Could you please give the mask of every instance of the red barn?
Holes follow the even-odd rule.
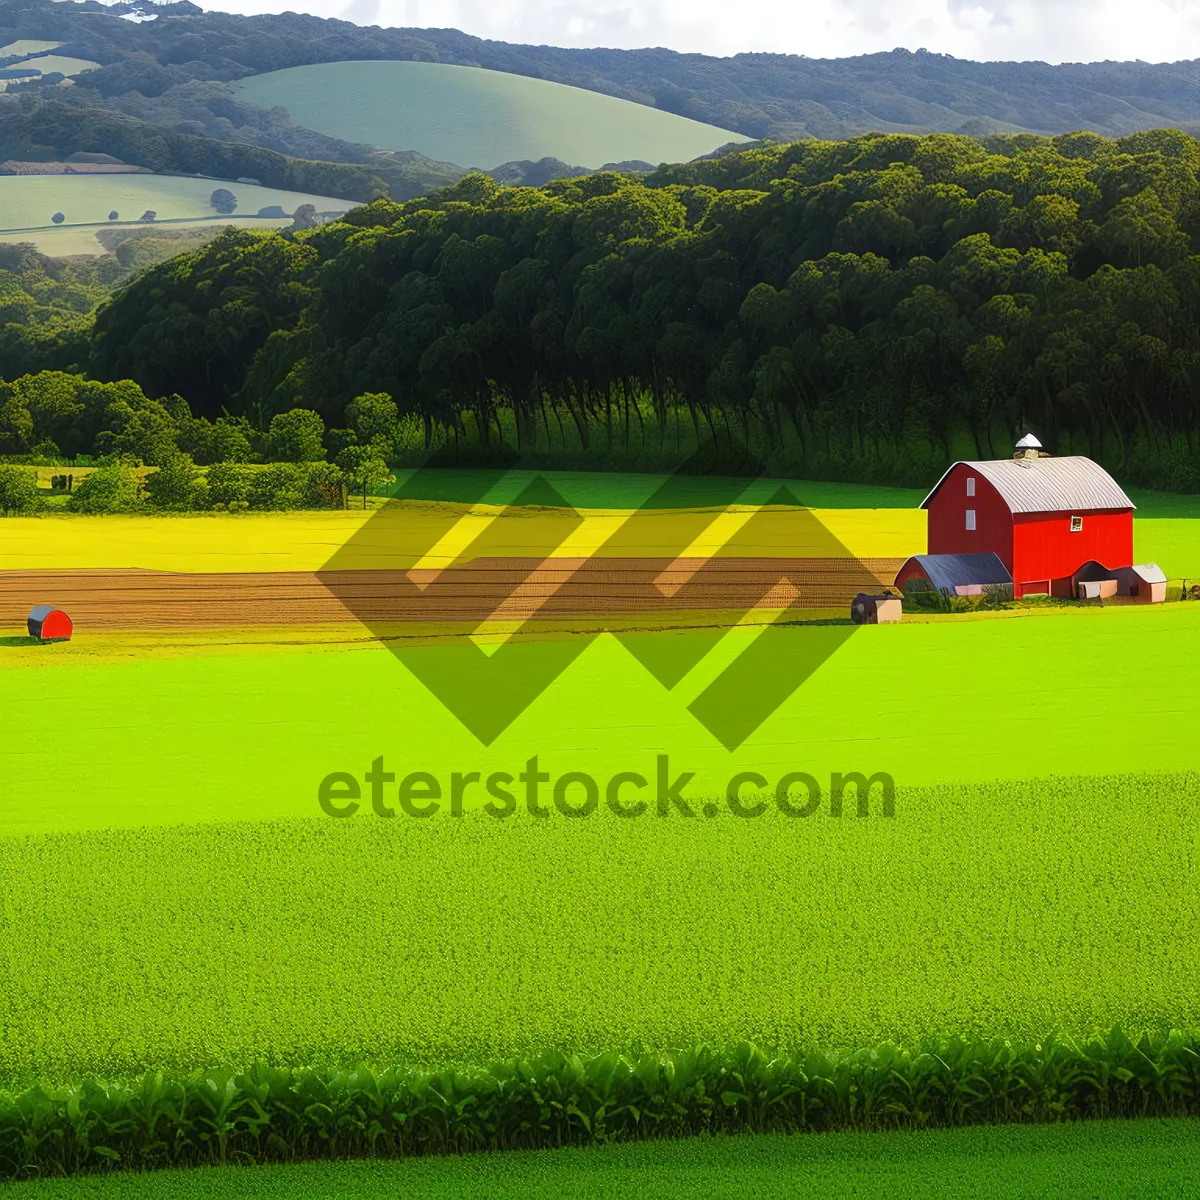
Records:
[[[1114,572],[1133,565],[1133,503],[1115,481],[1096,463],[1082,456],[1054,457],[1039,453],[1038,442],[1030,436],[1018,443],[1018,455],[1012,460],[954,463],[920,505],[928,511],[928,538],[930,555],[995,553],[1012,576],[1015,597],[1044,593],[1069,599],[1073,594],[1073,578],[1083,565],[1093,561]]]

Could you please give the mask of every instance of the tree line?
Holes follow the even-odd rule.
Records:
[[[29,92],[0,97],[0,159],[43,160],[50,154],[64,156],[81,151],[100,150],[127,163],[155,171],[202,175],[222,179],[254,178],[267,187],[361,201],[388,194],[387,182],[369,166],[295,158],[260,146],[185,133],[103,108],[89,106],[78,98],[60,99]]]
[[[180,394],[205,419],[228,413],[260,429],[293,407],[315,410],[331,431],[344,428],[349,402],[368,392],[389,395],[429,448],[448,446],[475,460],[507,452],[543,462],[660,463],[698,454],[715,468],[775,469],[825,477],[922,482],[952,458],[1006,455],[1013,437],[1032,427],[1054,451],[1090,454],[1132,479],[1196,488],[1200,434],[1195,394],[1200,378],[1200,144],[1181,132],[1157,131],[1114,141],[1083,133],[1052,139],[884,135],[767,147],[659,171],[642,181],[612,173],[514,190],[477,174],[434,196],[399,204],[379,199],[324,228],[279,235],[229,231],[204,249],[153,267],[100,310],[90,335],[86,367],[96,379],[136,379],[150,395]]]
[[[45,502],[30,466],[94,467],[68,497],[68,509],[86,513],[129,512],[147,508],[169,511],[323,508],[344,506],[348,491],[361,495],[364,508],[369,493],[394,481],[387,463],[404,455],[406,432],[395,402],[385,395],[363,395],[347,408],[348,429],[328,432],[319,414],[302,408],[276,414],[262,431],[243,418],[223,416],[213,421],[193,415],[183,397],[149,398],[133,380],[104,383],[66,372],[43,371],[0,384],[0,514],[26,514],[41,510]],[[143,480],[136,467],[157,468]]]

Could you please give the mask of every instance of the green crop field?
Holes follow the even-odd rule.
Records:
[[[159,219],[194,218],[220,219],[208,200],[215,188],[228,186],[238,199],[238,214],[251,216],[264,206],[280,205],[289,213],[304,203],[313,203],[319,211],[346,211],[351,202],[334,198],[283,191],[251,185],[185,177],[131,174],[95,176],[0,176],[0,232],[50,227],[52,214],[62,211],[68,224],[106,224],[109,212],[116,209],[124,221],[137,221],[146,210],[155,210]]]
[[[1190,816],[1200,772],[1192,692],[1200,670],[1199,605],[1173,605],[871,627],[859,631],[733,755],[720,748],[685,708],[703,678],[667,694],[612,638],[602,637],[489,748],[480,747],[385,650],[374,646],[237,646],[237,632],[215,634],[205,653],[84,639],[71,646],[0,645],[7,715],[0,742],[10,796],[0,849],[5,861],[0,1075],[10,1079],[249,1060],[324,1061],[349,1053],[432,1061],[563,1047],[749,1040],[845,1044],[950,1031],[1037,1033],[1198,1023],[1195,908],[1178,900],[1195,892],[1200,834]],[[759,771],[772,787],[785,772],[887,771],[900,789],[895,817],[733,818],[499,820],[476,811],[432,820],[322,817],[317,786],[331,771],[363,774],[378,755],[399,775],[427,770],[449,788],[449,771],[518,774],[533,755],[552,777],[583,770],[602,782],[625,770],[653,779],[665,748],[672,776],[693,771],[688,797],[719,799],[735,771]],[[734,630],[698,670],[707,679],[744,647],[754,631]],[[50,717],[69,704],[69,737]]]
[[[612,1147],[466,1156],[448,1159],[337,1163],[263,1168],[231,1168],[32,1183],[10,1188],[14,1200],[376,1200],[557,1200],[564,1195],[586,1200],[613,1200],[634,1195],[659,1196],[672,1200],[784,1200],[793,1197],[933,1200],[940,1197],[1056,1196],[1062,1200],[1155,1200],[1188,1194],[1200,1169],[1200,1135],[1193,1121],[1149,1120],[1033,1127],[1012,1126],[895,1134],[844,1134],[687,1139]]]
[[[601,635],[486,748],[381,645],[358,629],[81,632],[66,646],[0,636],[0,752],[9,802],[0,814],[0,1169],[10,1171],[511,1149],[704,1133],[885,1129],[1193,1112],[1200,1059],[1200,843],[1195,681],[1200,675],[1200,603],[1096,608],[1048,607],[927,618],[858,629],[732,753],[693,717],[688,704],[760,635],[781,665],[838,631],[821,625],[730,629],[684,681],[668,692],[611,635]],[[197,1175],[218,1196],[261,1178],[263,1190],[451,1189],[477,1171],[530,1171],[534,1186],[585,1195],[639,1169],[713,1195],[754,1174],[856,1187],[862,1149],[821,1159],[825,1139],[611,1149],[548,1168],[490,1159]],[[1067,1178],[1081,1161],[1135,1164],[1168,1186],[1187,1151],[1145,1132],[1185,1126],[1133,1125],[1069,1134],[978,1133],[985,1141],[896,1141],[873,1178],[909,1195],[933,1194],[946,1177],[968,1191],[980,1158],[1007,1162],[1015,1180]],[[1193,501],[1139,493],[1138,557],[1195,562]],[[850,529],[892,526],[917,493],[836,485],[795,485]],[[554,481],[568,503],[601,508],[642,504],[659,480],[562,473]],[[358,780],[360,811],[344,820],[321,813],[321,782],[336,772]],[[853,789],[835,811],[833,775],[886,773],[895,783],[893,810],[878,783],[863,815]],[[175,1176],[82,1182],[80,1195],[170,1195]],[[452,668],[457,645],[422,633],[414,650],[429,677]],[[401,779],[441,791],[434,815],[406,813]],[[802,771],[821,792],[804,816],[805,781],[780,812],[776,782]],[[466,470],[439,478],[439,498],[477,495],[481,480]],[[649,802],[635,820],[611,812],[607,784],[626,771],[624,803]],[[321,541],[321,528],[277,518],[273,540]],[[530,812],[521,774],[536,756],[544,818]],[[376,816],[365,775],[377,758],[389,779]],[[161,527],[200,547],[211,517]],[[739,815],[726,788],[748,771],[741,800],[764,811]],[[97,544],[108,525],[53,524]],[[515,795],[510,816],[484,810],[507,789]],[[596,812],[572,818],[587,790],[595,780]],[[642,638],[709,638],[707,629],[637,635]],[[261,529],[248,520],[239,545],[249,553]],[[713,481],[695,480],[690,502],[701,505]],[[662,794],[681,776],[682,807]]]
[[[731,142],[749,141],[745,136],[636,103],[543,80],[477,68],[420,62],[371,61],[316,64],[250,76],[233,85],[242,101],[264,108],[284,106],[297,124],[353,142],[364,142],[383,149],[415,150],[427,156],[466,167],[491,168],[507,161],[555,157],[574,165],[597,168],[609,162],[641,160],[653,163],[687,161]]]
[[[1200,908],[1179,902],[1200,886],[1200,835],[1193,817],[1200,772],[1184,775],[1054,779],[1038,783],[900,789],[889,819],[876,787],[869,816],[831,814],[828,789],[810,817],[782,816],[771,802],[760,816],[658,814],[653,781],[645,815],[620,820],[603,805],[589,819],[569,819],[542,793],[549,815],[539,820],[520,809],[507,819],[474,810],[420,819],[398,814],[336,820],[319,814],[301,819],[97,831],[0,840],[0,870],[7,881],[2,919],[0,1081],[64,1080],[88,1071],[120,1079],[159,1067],[187,1071],[212,1064],[484,1063],[556,1049],[588,1056],[635,1046],[734,1046],[746,1039],[770,1052],[865,1046],[892,1039],[911,1046],[945,1037],[1084,1038],[1113,1027],[1156,1032],[1200,1026]],[[384,755],[397,777],[422,767],[450,791],[449,769]],[[231,794],[252,816],[255,790],[248,781]],[[341,763],[360,778],[370,764]],[[187,768],[162,759],[162,775]]]

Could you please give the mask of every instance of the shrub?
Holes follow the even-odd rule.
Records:
[[[0,512],[9,515],[21,515],[35,511],[42,505],[34,473],[15,466],[0,465]]]
[[[189,456],[179,453],[168,460],[146,480],[145,489],[149,500],[155,508],[168,511],[188,511],[207,507],[208,487]]]
[[[61,212],[57,212],[50,218],[55,225],[63,223],[65,219],[65,215]]]
[[[119,212],[116,210],[112,210],[108,215],[108,221],[115,221],[119,219]]]
[[[301,466],[303,508],[342,508],[345,504],[345,477],[339,466],[326,462],[318,462]]]
[[[323,441],[325,428],[323,420],[317,413],[310,410],[295,408],[288,412],[277,414],[272,418],[266,438],[267,456],[275,461],[295,463],[321,461],[325,456]]]
[[[146,210],[141,216],[140,220],[147,223],[154,222],[156,219],[157,215],[155,210]]]
[[[136,472],[132,467],[121,464],[101,468],[85,478],[78,484],[68,501],[68,507],[71,511],[90,514],[108,514],[134,511],[142,507],[140,488]]]
[[[275,463],[264,470],[253,472],[248,499],[251,507],[258,509],[281,510],[301,508],[303,497],[301,474],[299,465],[290,463]]]
[[[321,463],[276,463],[264,470],[253,472],[249,498],[252,507],[258,509],[282,510],[344,507],[344,475],[335,464]]]
[[[208,497],[210,505],[225,508],[238,504],[245,504],[250,498],[252,486],[252,477],[257,473],[240,464],[229,462],[219,462],[210,467],[207,473]]]

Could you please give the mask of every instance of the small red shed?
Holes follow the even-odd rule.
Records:
[[[68,615],[61,610],[49,605],[39,605],[31,610],[27,622],[29,636],[45,641],[70,641],[73,631],[73,624]]]
[[[1011,460],[954,463],[920,505],[929,512],[928,535],[930,555],[995,553],[1012,576],[1015,597],[1043,593],[1070,599],[1074,593],[1073,577],[1086,562],[1094,561],[1113,571],[1133,565],[1133,503],[1111,476],[1092,460],[1080,456],[1050,457],[1030,435],[1018,442],[1018,454]]]

